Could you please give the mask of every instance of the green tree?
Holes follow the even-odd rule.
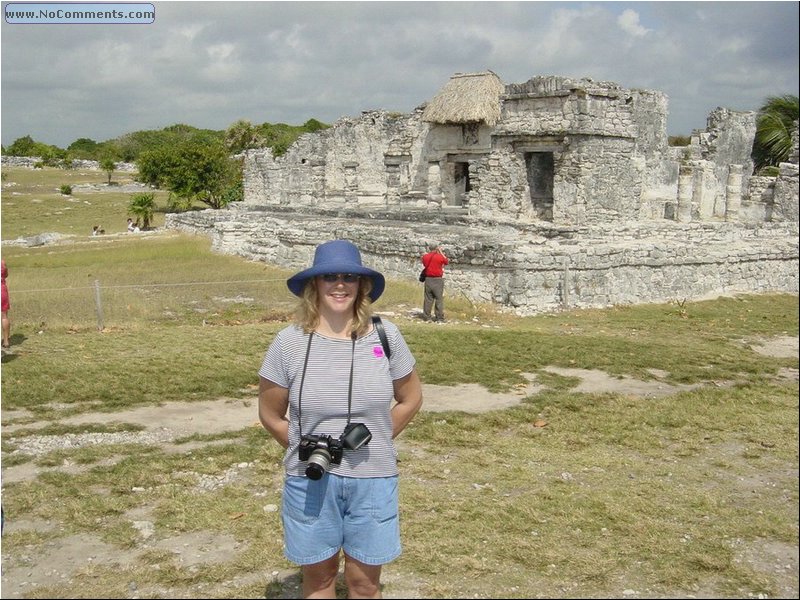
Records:
[[[155,197],[154,193],[138,193],[132,195],[128,208],[128,215],[136,218],[137,222],[141,222],[141,230],[148,230],[152,221],[155,208]]]
[[[16,139],[6,150],[6,154],[12,156],[17,156],[40,157],[44,165],[51,166],[58,166],[66,157],[66,151],[55,146],[36,141],[29,135]]]
[[[137,163],[139,174],[139,180],[153,186],[166,189],[183,200],[183,205],[190,205],[196,200],[216,209],[222,208],[238,196],[235,189],[241,180],[241,164],[230,157],[222,142],[189,140],[172,149],[164,147],[141,154]]]
[[[752,155],[757,172],[766,167],[777,167],[780,163],[788,160],[792,150],[792,132],[800,113],[800,107],[798,103],[798,96],[788,94],[781,96],[772,96],[767,98],[757,115],[757,126]]]
[[[112,173],[116,170],[116,166],[115,161],[111,158],[107,157],[100,160],[100,168],[107,173],[108,179],[108,185],[111,185],[111,181]]]
[[[138,175],[137,180],[150,186],[160,188],[166,187],[166,175],[173,167],[176,160],[176,152],[165,147],[157,147],[140,153],[136,161]]]
[[[222,144],[205,144],[187,143],[178,149],[175,162],[166,174],[166,183],[169,190],[181,197],[199,201],[213,208],[224,208],[228,202],[225,192],[230,187],[234,185],[241,172],[241,167],[229,156]]]
[[[79,138],[67,147],[68,155],[73,158],[88,160],[94,160],[97,156],[98,143],[89,138]]]
[[[306,132],[314,132],[325,129],[329,128],[329,125],[312,118],[308,120],[304,123],[303,128]]]
[[[260,146],[270,147],[274,156],[282,156],[294,142],[303,134],[316,132],[328,128],[329,126],[315,119],[309,119],[303,126],[293,126],[282,123],[271,124],[269,123],[263,123],[255,128],[260,137]]]
[[[36,143],[30,135],[17,138],[6,150],[7,154],[11,156],[35,156],[38,154],[35,153]]]
[[[227,128],[225,135],[225,145],[229,153],[233,154],[237,154],[245,150],[259,147],[263,145],[263,140],[254,126],[247,120],[242,120],[237,121]]]
[[[163,148],[173,148],[190,141],[209,143],[221,142],[224,138],[224,131],[217,131],[197,128],[184,124],[175,124],[159,130],[144,130],[126,134],[115,139],[103,143],[104,148],[111,152],[121,160],[128,162],[138,162],[141,153],[157,150]]]

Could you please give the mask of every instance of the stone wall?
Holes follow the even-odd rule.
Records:
[[[452,262],[447,269],[447,296],[463,296],[474,302],[495,303],[522,316],[571,308],[593,308],[653,302],[680,301],[732,293],[798,292],[798,223],[766,223],[747,225],[726,222],[681,224],[676,222],[611,224],[578,227],[486,221],[468,216],[442,213],[434,219],[419,221],[419,214],[372,210],[369,218],[352,211],[277,207],[266,209],[243,209],[167,215],[167,227],[210,236],[214,250],[297,270],[310,265],[316,244],[332,239],[351,239],[361,248],[365,262],[392,278],[415,282],[421,256],[431,242],[441,242]]]
[[[302,136],[281,157],[274,157],[269,149],[250,150],[246,153],[244,165],[244,202],[249,205],[275,205],[343,207],[349,205],[386,205],[386,182],[385,153],[391,142],[402,134],[407,118],[394,116],[382,111],[364,112],[359,119],[341,118],[331,128]]]
[[[328,130],[304,136],[283,156],[276,158],[267,150],[249,151],[245,158],[245,203],[250,206],[297,206],[423,209],[434,212],[459,207],[471,215],[575,225],[646,219],[695,220],[731,220],[735,218],[757,218],[767,210],[737,210],[747,199],[752,163],[750,155],[755,128],[754,114],[718,108],[709,116],[706,129],[694,133],[690,148],[669,148],[666,135],[667,99],[663,93],[649,90],[629,90],[609,82],[548,76],[533,78],[522,84],[507,84],[501,101],[501,116],[498,124],[431,124],[421,120],[424,105],[408,115],[369,110],[356,119],[342,118]],[[552,165],[551,181],[545,184],[552,196],[535,205],[529,160],[542,160],[543,153]],[[678,187],[683,172],[683,198]],[[734,208],[728,211],[728,195]]]
[[[797,221],[800,208],[798,201],[798,163],[781,163],[779,175],[774,185],[774,189],[772,210],[770,217],[770,221]]]
[[[772,221],[797,221],[800,211],[798,165],[800,154],[800,147],[798,121],[794,121],[792,135],[792,150],[787,163],[781,163],[779,167],[779,176],[775,182],[773,198],[773,212],[771,216]]]
[[[468,214],[479,217],[490,218],[496,215],[507,215],[510,220],[518,219],[524,221],[530,221],[534,218],[532,205],[527,196],[527,183],[522,175],[525,171],[524,163],[518,154],[509,148],[501,148],[491,153],[489,157],[475,165],[473,189],[468,196]]]

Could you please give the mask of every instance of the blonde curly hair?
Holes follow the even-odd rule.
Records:
[[[320,318],[318,306],[319,300],[319,295],[316,278],[311,276],[304,287],[295,311],[295,320],[305,333],[309,333],[315,330],[319,324]],[[359,337],[364,335],[369,331],[372,314],[372,301],[369,295],[373,287],[373,281],[368,277],[360,276],[358,290],[354,304],[353,327],[352,331]]]

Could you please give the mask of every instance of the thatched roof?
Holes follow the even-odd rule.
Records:
[[[452,76],[448,82],[428,104],[423,113],[422,119],[427,122],[442,124],[457,124],[483,122],[491,126],[495,125],[500,118],[500,95],[504,93],[505,87],[499,77],[491,71],[465,74],[459,73]]]

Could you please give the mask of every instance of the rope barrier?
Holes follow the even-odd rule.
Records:
[[[165,287],[176,287],[191,286],[212,285],[258,283],[263,283],[286,282],[285,278],[279,279],[255,280],[220,281],[212,282],[167,283],[163,284],[137,284],[115,285],[102,285],[103,289],[113,289],[136,288],[150,287],[154,288]],[[13,289],[14,295],[22,293],[30,293],[53,292],[67,291],[94,290],[95,285],[82,287],[50,288],[23,290]]]

